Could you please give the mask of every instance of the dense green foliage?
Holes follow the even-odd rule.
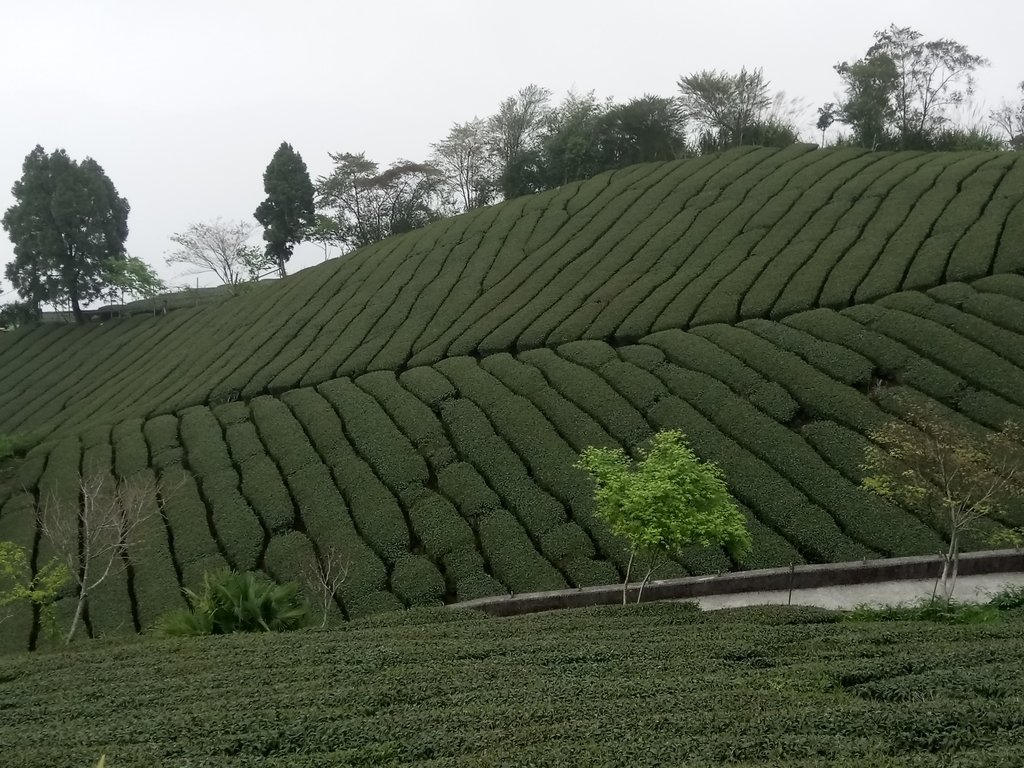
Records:
[[[163,616],[157,626],[161,634],[174,637],[230,634],[236,632],[274,632],[298,629],[309,623],[309,607],[298,591],[298,585],[294,583],[276,584],[261,574],[223,570],[205,575],[201,593],[188,590],[189,609],[178,609]]]
[[[294,245],[304,239],[314,224],[314,190],[306,165],[301,156],[286,142],[282,142],[264,172],[264,187],[267,197],[256,209],[254,216],[264,228],[263,238],[266,242],[266,256],[277,265],[281,276],[285,276],[285,264],[291,257]]]
[[[950,538],[942,575],[942,593],[949,602],[956,584],[961,542],[979,522],[989,517],[1003,517],[1024,498],[1024,429],[1009,421],[999,430],[980,436],[973,430],[946,421],[934,405],[926,408],[912,404],[903,406],[906,421],[896,420],[870,432],[869,437],[875,443],[865,449],[863,487],[912,510],[936,517]]]
[[[1014,768],[1024,760],[1024,657],[1024,622],[1019,613],[979,626],[912,622],[837,623],[838,615],[812,609],[776,607],[699,614],[688,605],[652,604],[500,619],[453,611],[415,612],[393,618],[356,621],[339,630],[140,642],[4,658],[0,698],[11,714],[0,721],[0,740],[23,768],[93,764],[101,752],[118,767],[200,764],[224,766],[411,765],[661,766],[666,765],[884,768],[888,766]],[[68,680],[75,680],[75,696],[68,696]],[[258,694],[259,708],[245,705]]]
[[[34,574],[30,561],[30,554],[25,548],[11,542],[0,541],[0,624],[10,618],[11,606],[27,604],[43,614],[42,624],[49,629],[53,622],[53,605],[61,588],[68,582],[70,575],[66,566],[55,559],[39,568]]]
[[[313,560],[332,550],[352,567],[329,607],[336,621],[412,605],[622,581],[630,550],[597,515],[591,485],[573,464],[586,446],[621,448],[630,458],[659,429],[685,432],[697,457],[720,466],[753,540],[751,554],[739,562],[721,547],[687,547],[658,573],[667,577],[732,569],[933,553],[948,546],[948,530],[935,518],[860,491],[864,450],[879,425],[911,418],[908,403],[930,404],[952,422],[982,434],[1024,414],[1024,161],[1007,153],[877,153],[796,146],[781,150],[745,148],[692,160],[638,166],[431,224],[216,304],[80,327],[47,325],[0,334],[0,432],[32,436],[0,479],[0,538],[33,548],[40,499],[52,488],[74,488],[83,466],[97,464],[123,481],[141,473],[164,490],[148,501],[159,510],[142,543],[127,549],[131,569],[88,602],[89,632],[95,637],[145,629],[218,567],[263,571],[280,581],[298,580]],[[994,535],[1024,526],[1024,507],[1017,504],[964,539],[964,548],[987,548]],[[0,626],[0,647],[27,648],[39,634],[30,612]]]
[[[625,539],[631,551],[630,565],[635,559],[646,568],[637,597],[639,603],[645,585],[662,560],[670,555],[680,555],[687,546],[724,547],[731,556],[741,559],[751,547],[751,538],[742,514],[731,497],[720,468],[713,463],[700,461],[686,443],[685,435],[676,430],[658,431],[639,451],[639,458],[634,465],[621,448],[588,447],[582,452],[578,466],[590,473],[595,485],[595,515],[609,525],[612,533]],[[631,572],[627,567],[623,596],[624,602]]]
[[[70,158],[63,149],[49,154],[39,145],[24,159],[22,178],[15,182],[12,192],[15,202],[4,214],[1,224],[13,243],[15,259],[6,267],[5,275],[31,307],[37,309],[41,303],[68,304],[78,320],[82,320],[82,305],[99,298],[114,285],[138,283],[153,287],[155,276],[142,262],[128,259],[124,244],[128,234],[127,219],[130,207],[96,161],[89,157],[80,163]]]

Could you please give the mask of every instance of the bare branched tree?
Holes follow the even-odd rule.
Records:
[[[443,173],[446,187],[457,198],[456,207],[458,211],[468,211],[489,203],[495,185],[496,170],[487,145],[486,123],[477,117],[473,121],[454,125],[444,140],[431,145],[433,152],[431,163]]]
[[[236,286],[257,276],[266,268],[273,268],[274,262],[266,256],[263,249],[249,243],[256,227],[243,221],[227,222],[217,219],[211,222],[192,223],[184,232],[173,234],[170,238],[179,248],[166,258],[167,265],[188,264],[195,268],[194,273],[213,272],[222,283],[229,286]]]
[[[351,560],[338,549],[329,545],[321,553],[320,558],[313,552],[306,566],[304,577],[307,587],[315,596],[322,615],[321,627],[326,626],[330,610],[339,590],[348,578],[351,568]]]
[[[875,43],[867,52],[868,58],[883,56],[891,60],[896,68],[894,99],[896,121],[902,136],[923,135],[947,121],[947,108],[960,106],[973,95],[975,86],[974,73],[978,68],[988,66],[989,62],[983,57],[971,54],[965,45],[950,39],[923,41],[921,33],[909,27],[898,27],[893,23],[889,28],[875,33]]]
[[[508,166],[523,152],[531,148],[539,139],[549,113],[548,102],[551,96],[551,90],[530,83],[502,102],[497,113],[488,119],[486,126],[487,141],[491,151],[503,167]]]
[[[1015,105],[1004,100],[999,107],[989,113],[989,119],[998,129],[1004,133],[1011,147],[1018,150],[1024,150],[1024,80],[1017,86],[1021,97]]]
[[[910,406],[908,412],[910,423],[894,421],[870,432],[869,436],[875,444],[865,452],[863,487],[904,506],[935,515],[949,536],[949,546],[943,557],[941,582],[945,601],[950,601],[956,585],[963,536],[981,519],[998,515],[1011,500],[1024,494],[1024,429],[1008,421],[1000,431],[981,436],[969,433],[948,422],[933,408]]]
[[[151,478],[124,480],[118,481],[104,472],[80,478],[77,499],[73,500],[55,494],[43,500],[40,518],[41,532],[50,541],[57,555],[67,566],[77,587],[76,609],[65,642],[70,643],[75,636],[90,594],[108,579],[126,569],[128,551],[142,544],[147,522],[152,515],[159,513],[151,502],[158,497],[158,484]]]

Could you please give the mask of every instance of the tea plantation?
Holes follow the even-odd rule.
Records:
[[[594,515],[589,485],[572,463],[585,445],[638,446],[660,427],[681,428],[701,456],[719,463],[750,521],[754,550],[738,563],[719,550],[687,552],[664,575],[937,552],[945,535],[934,523],[857,490],[867,433],[917,402],[931,402],[970,430],[1024,419],[1024,162],[1018,153],[884,153],[796,146],[781,150],[749,148],[672,163],[637,166],[436,223],[216,304],[80,327],[48,325],[0,335],[0,434],[23,434],[35,448],[0,475],[0,538],[32,548],[37,566],[51,554],[36,525],[39,506],[49,498],[77,499],[80,474],[156,479],[161,489],[144,543],[128,552],[131,567],[90,597],[86,619],[91,636],[144,631],[164,611],[184,604],[180,591],[217,566],[264,570],[279,580],[294,579],[310,559],[334,546],[351,557],[351,575],[341,591],[336,618],[353,619],[405,606],[438,605],[482,596],[619,581],[628,556]],[[0,648],[27,649],[40,637],[38,618],[26,610],[0,626]],[[983,548],[1000,522],[978,530],[973,545]],[[636,713],[622,713],[622,739],[637,728]],[[1007,525],[1024,524],[1022,509]]]
[[[339,630],[181,640],[140,639],[115,645],[100,640],[62,653],[48,651],[5,658],[0,677],[0,752],[22,768],[93,765],[102,753],[111,767],[226,766],[646,766],[903,767],[1018,768],[1024,757],[1024,615],[987,624],[954,626],[923,623],[835,623],[837,615],[815,610],[778,608],[699,614],[683,604],[651,604],[500,619],[459,611],[412,612],[352,622]]]

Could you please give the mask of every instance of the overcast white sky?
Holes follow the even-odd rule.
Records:
[[[502,3],[467,0],[357,2],[241,0],[0,0],[0,212],[13,203],[9,193],[26,154],[38,143],[49,151],[62,146],[75,158],[95,157],[130,204],[128,250],[171,278],[180,273],[163,265],[169,235],[196,220],[249,218],[263,196],[262,173],[279,143],[286,139],[301,153],[314,177],[329,170],[328,151],[362,151],[383,164],[399,157],[421,160],[452,123],[490,114],[502,99],[530,81],[548,87],[559,97],[571,86],[621,100],[647,92],[674,96],[679,75],[703,68],[763,67],[774,88],[805,98],[810,108],[833,98],[840,86],[832,65],[861,56],[872,41],[872,32],[893,23],[912,26],[929,38],[952,37],[993,62],[979,74],[979,115],[1011,95],[1024,74],[1024,3],[1005,1],[890,0],[835,4],[821,0],[711,3],[676,0],[524,0]],[[314,246],[302,245],[292,260],[293,271],[323,258]],[[0,266],[12,259],[11,245],[0,238]],[[0,302],[13,299],[8,282],[0,283]]]

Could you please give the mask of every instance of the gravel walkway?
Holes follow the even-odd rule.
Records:
[[[800,589],[792,590],[791,604],[806,605],[832,609],[850,610],[860,605],[881,606],[915,602],[920,599],[931,597],[935,584],[935,579],[922,580],[891,581],[868,584]],[[1024,572],[959,577],[954,593],[954,600],[965,602],[985,602],[993,594],[1008,586],[1024,586]],[[714,595],[696,598],[702,609],[711,610],[723,608],[770,604],[786,604],[791,601],[789,593],[783,590]]]

